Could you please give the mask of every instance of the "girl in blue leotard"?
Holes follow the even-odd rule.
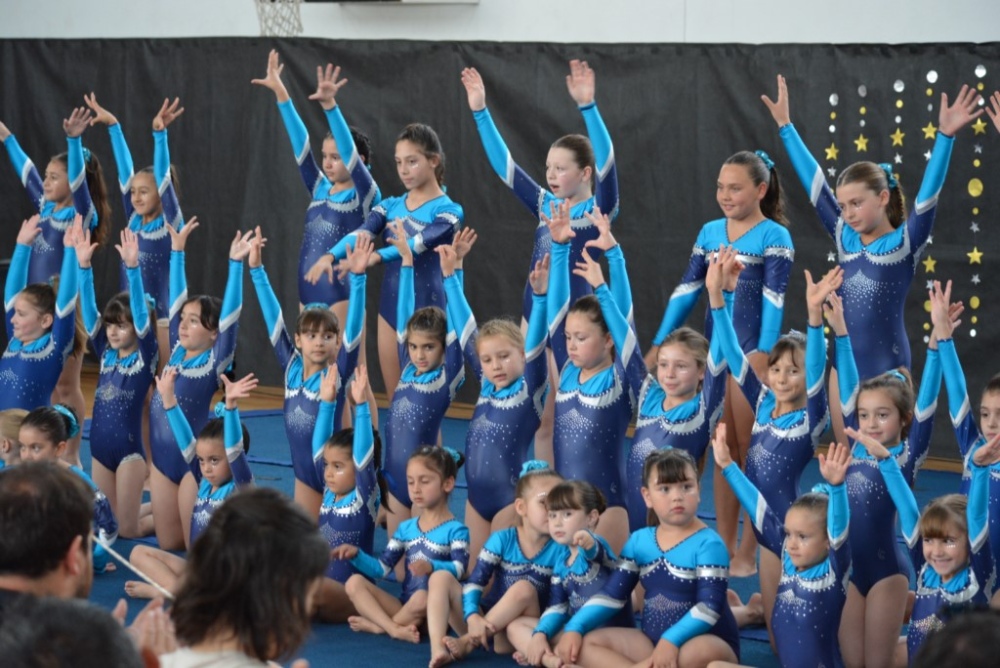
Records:
[[[153,165],[134,171],[132,156],[119,121],[114,115],[98,103],[95,94],[83,98],[95,115],[90,124],[103,123],[107,125],[117,168],[119,185],[128,228],[138,236],[140,253],[140,270],[145,290],[152,296],[155,303],[154,322],[161,364],[170,354],[168,324],[170,238],[165,225],[179,229],[184,225],[178,199],[176,171],[170,160],[167,127],[184,112],[177,97],[172,102],[165,100],[152,122],[154,145]],[[123,263],[121,273],[121,290],[129,290],[129,285],[126,268]]]
[[[7,127],[0,121],[0,142],[4,143],[11,161],[40,217],[39,228],[41,232],[31,244],[31,258],[27,283],[51,283],[60,272],[63,255],[63,236],[77,215],[83,217],[83,226],[91,230],[95,241],[103,245],[111,226],[111,211],[100,160],[82,145],[81,136],[92,119],[91,111],[77,107],[63,123],[68,145],[67,152],[53,157],[46,167],[44,181]],[[29,407],[52,402],[68,403],[79,414],[83,415],[85,404],[80,383],[85,337],[81,337],[61,367],[61,372],[51,397]],[[77,435],[68,442],[66,456],[69,462],[79,465],[79,448],[81,435]]]
[[[165,365],[178,369],[176,393],[179,405],[193,432],[198,434],[207,421],[211,399],[220,386],[220,377],[231,365],[234,358],[239,317],[242,306],[243,259],[250,253],[252,230],[242,235],[237,231],[229,249],[228,276],[224,300],[206,295],[188,296],[184,249],[189,236],[200,224],[193,218],[179,231],[167,225],[172,245],[170,283],[170,333],[172,352]],[[159,392],[154,392],[150,407],[150,441],[152,460],[150,491],[157,540],[163,549],[180,549],[190,538],[190,520],[199,489],[190,467],[179,452]]]
[[[747,512],[751,516],[760,535],[760,544],[772,552],[782,554],[782,575],[772,619],[773,634],[779,660],[787,668],[806,666],[842,666],[837,633],[845,600],[851,561],[848,539],[849,508],[844,480],[851,457],[850,447],[832,443],[827,455],[818,454],[821,474],[828,484],[796,498],[782,520],[767,503],[762,492],[742,473],[731,457],[725,437],[725,425],[720,425],[713,441],[714,460]],[[713,668],[725,668],[726,664],[712,663]]]
[[[409,458],[406,469],[408,492],[421,515],[404,521],[394,533],[379,559],[359,550],[355,545],[343,544],[331,551],[331,558],[349,560],[358,573],[350,577],[345,589],[359,615],[347,619],[353,631],[389,635],[395,639],[415,643],[420,641],[419,628],[426,617],[428,580],[435,571],[446,570],[458,580],[464,579],[468,565],[468,529],[449,511],[448,500],[463,458],[457,451],[437,446],[424,446]],[[379,588],[369,580],[386,577],[397,563],[405,557],[405,576],[402,580],[402,592],[400,600]]]
[[[139,265],[140,249],[137,235],[127,228],[121,232],[121,244],[117,246],[130,283],[129,292],[118,294],[109,301],[102,314],[98,314],[91,261],[96,244],[90,244],[88,231],[76,247],[79,269],[80,303],[84,325],[100,363],[100,373],[94,397],[93,417],[90,437],[93,479],[108,499],[119,521],[120,532],[123,537],[132,538],[148,535],[153,531],[152,516],[148,504],[142,504],[142,491],[147,472],[142,436],[142,419],[144,404],[156,370],[158,353],[155,322],[151,319]]]
[[[251,242],[252,249],[248,259],[250,273],[275,354],[284,372],[285,395],[284,404],[285,430],[291,453],[295,481],[294,498],[311,516],[318,516],[325,488],[321,469],[314,460],[313,437],[320,404],[319,388],[326,374],[333,373],[336,379],[337,399],[343,397],[347,382],[359,361],[365,312],[367,259],[372,250],[372,242],[366,238],[359,238],[353,252],[349,250],[351,296],[342,338],[339,317],[323,302],[309,305],[300,312],[296,321],[294,339],[286,330],[281,308],[262,263],[261,250],[265,242],[258,228]],[[346,402],[336,401],[333,430],[339,429]]]
[[[600,593],[591,597],[566,625],[555,652],[565,663],[588,666],[635,664],[651,665],[689,665],[697,657],[700,666],[714,660],[739,661],[739,638],[736,623],[726,601],[729,555],[718,534],[696,517],[700,496],[696,464],[686,451],[679,449],[656,451],[647,458],[642,496],[658,523],[632,534],[621,553],[619,564]],[[598,628],[628,603],[634,587],[642,581],[645,601],[641,628]]]

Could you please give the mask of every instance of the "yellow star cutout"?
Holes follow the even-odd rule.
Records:
[[[979,251],[977,247],[974,247],[972,251],[966,254],[968,255],[970,264],[981,264],[981,260],[983,253]]]
[[[937,129],[931,122],[928,122],[927,126],[923,127],[922,130],[924,134],[924,139],[934,139],[936,135]]]
[[[903,146],[903,138],[905,137],[905,133],[903,133],[898,126],[895,132],[889,136],[892,140],[892,146]]]
[[[858,139],[853,140],[856,146],[858,152],[862,152],[867,151],[867,147],[868,139],[862,134],[860,134]]]
[[[926,273],[934,273],[935,269],[936,261],[932,257],[928,255],[926,259],[922,261]]]
[[[835,143],[831,143],[831,146],[825,149],[826,157],[827,160],[836,160],[838,156],[839,150],[835,145]]]
[[[981,134],[985,134],[985,132],[987,125],[980,117],[972,126],[975,135]]]

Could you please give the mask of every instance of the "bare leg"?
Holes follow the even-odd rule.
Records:
[[[86,403],[82,391],[80,379],[84,355],[82,351],[67,357],[53,393],[51,397],[52,403],[62,403],[68,405],[75,411],[79,421],[80,432],[68,441],[63,459],[69,463],[78,467],[80,466],[79,450],[82,437],[82,430],[86,407]]]
[[[831,368],[829,373],[828,388],[828,399],[830,414],[830,422],[834,437],[834,442],[845,444],[849,442],[846,440],[845,425],[841,408],[839,390],[839,377],[836,368]]]
[[[849,584],[845,603],[838,632],[838,637],[843,661],[846,668],[862,668],[865,663],[864,647],[865,643],[865,625],[866,599],[859,591],[853,583]]]
[[[577,664],[584,667],[605,668],[630,668],[634,664],[651,656],[654,648],[652,643],[642,631],[634,629],[610,628],[606,627],[594,631],[584,636],[583,642]]]
[[[410,627],[401,627],[391,618],[403,608],[399,600],[369,582],[362,576],[356,574],[347,580],[345,587],[347,593],[359,614],[347,619],[353,631],[377,634],[386,632],[393,638],[414,643],[419,643],[419,632],[415,625]]]
[[[455,659],[445,644],[449,626],[461,635],[468,631],[463,617],[462,594],[462,586],[449,571],[436,571],[430,575],[427,598],[427,624],[430,643],[430,658],[429,667],[434,668],[449,663]]]
[[[178,486],[157,469],[154,464],[151,468],[150,477],[150,486],[152,509],[156,537],[161,549],[174,550],[184,549],[186,532],[184,532],[179,513],[178,500]]]
[[[760,563],[759,576],[764,617],[764,621],[767,626],[772,649],[776,649],[771,625],[771,619],[774,607],[781,574],[781,558],[768,550],[761,548],[760,553]]]
[[[118,505],[116,478],[116,472],[110,470],[100,463],[96,458],[92,458],[92,463],[91,478],[107,499],[110,506],[119,524],[119,534],[123,537],[128,537],[125,532],[127,520],[123,515]]]
[[[294,483],[294,500],[310,517],[314,519],[318,518],[322,501],[322,494],[307,484],[296,479]]]
[[[467,501],[465,508],[464,524],[468,527],[470,535],[469,548],[469,561],[468,572],[470,573],[474,571],[476,563],[483,546],[491,531],[491,523],[486,520],[477,512],[472,504]]]
[[[513,584],[503,595],[484,617],[484,618],[495,631],[497,641],[501,640],[500,634],[514,620],[521,617],[533,617],[537,620],[540,614],[537,592],[532,584],[524,579]],[[466,634],[456,639],[446,638],[445,643],[451,654],[456,658],[464,658],[481,643],[481,638]],[[514,649],[504,637],[503,642],[495,642],[494,648],[498,654],[509,653]]]
[[[546,395],[539,427],[536,431],[534,438],[534,458],[548,462],[551,467],[555,467],[553,444],[554,430],[555,390],[551,389]],[[546,349],[548,364],[550,388],[558,388],[559,374],[551,349]],[[526,330],[526,323],[522,322],[522,331]]]
[[[116,501],[112,506],[119,523],[119,534],[125,538],[134,538],[149,535],[152,529],[152,520],[143,521],[142,508],[142,499],[143,487],[147,474],[147,468],[145,460],[140,454],[131,458],[127,458],[120,463],[117,472],[113,475],[115,479]],[[95,473],[99,463],[95,460],[93,464]]]
[[[386,394],[390,402],[398,384],[401,373],[396,335],[395,331],[383,317],[379,316],[378,321],[378,342],[379,362]]]
[[[142,545],[138,545],[132,550],[129,560],[137,569],[143,572],[159,585],[171,592],[175,592],[180,578],[186,566],[186,560],[169,552]],[[137,581],[127,581],[125,587],[126,594],[134,598],[153,598],[161,595],[158,590],[145,582]]]
[[[896,647],[902,624],[908,587],[907,577],[903,575],[895,575],[879,581],[872,587],[865,601],[864,664],[867,668],[887,668],[893,665]]]
[[[327,623],[346,623],[349,617],[358,614],[346,591],[344,585],[339,582],[328,577],[324,577],[314,601],[316,617],[321,621]]]
[[[754,417],[754,412],[734,380],[730,378],[731,383],[727,388],[727,399],[729,390],[732,390],[732,406],[734,439],[728,439],[733,459],[739,463],[741,470],[745,470],[751,440]],[[731,563],[730,574],[737,577],[751,575],[755,572],[757,545],[756,537],[750,529],[750,517],[744,512],[744,529],[739,547],[736,552]],[[762,353],[753,353],[748,360],[759,378],[766,378],[767,356]],[[728,485],[723,484],[725,491],[735,503],[736,514],[740,511],[739,504]],[[717,471],[717,475],[721,478],[721,472]]]
[[[700,668],[716,660],[734,663],[738,660],[732,648],[727,643],[717,636],[706,633],[690,639],[681,646],[678,659],[678,668]]]
[[[764,624],[764,613],[763,609],[762,596],[759,592],[752,594],[746,603],[743,603],[736,592],[731,589],[727,591],[727,600],[739,628]]]
[[[619,506],[608,507],[600,517],[595,531],[607,540],[612,549],[616,554],[620,554],[621,550],[629,536],[629,526],[626,508]]]
[[[190,549],[190,535],[194,508],[197,501],[198,489],[198,485],[192,473],[188,472],[183,477],[178,487],[178,508],[183,531],[183,536],[185,549]]]
[[[399,500],[390,492],[389,495],[389,508],[386,515],[387,533],[390,538],[394,535],[401,523],[412,517],[411,509],[404,504]],[[405,560],[401,559],[394,570],[398,582],[402,582],[405,575]]]

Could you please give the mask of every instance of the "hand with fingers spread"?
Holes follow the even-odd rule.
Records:
[[[367,400],[369,385],[367,370],[365,364],[357,364],[353,379],[351,383],[351,397],[356,405],[364,404]]]
[[[475,68],[464,68],[461,73],[461,81],[466,90],[469,107],[474,112],[482,110],[486,107],[486,99],[485,86],[482,77]]]
[[[582,107],[593,103],[595,98],[596,84],[595,74],[586,61],[575,59],[570,61],[570,73],[566,78],[567,88],[571,96],[578,106]]]
[[[442,276],[446,277],[454,275],[458,264],[459,264],[456,252],[453,246],[445,244],[434,249],[439,257]]]
[[[256,268],[262,266],[262,251],[268,240],[262,236],[261,227],[257,226],[254,230],[253,236],[249,239],[250,249],[246,262],[250,268]]]
[[[171,250],[183,252],[185,250],[187,239],[200,224],[195,216],[187,221],[187,222],[179,232],[171,225],[166,225],[165,227],[170,235],[171,239]]]
[[[138,649],[145,655],[159,656],[176,650],[177,646],[174,628],[169,615],[163,608],[163,598],[154,598],[137,615],[130,626],[125,629]],[[122,598],[112,614],[119,623],[124,626],[127,613],[127,605]]]
[[[91,124],[93,117],[91,110],[85,107],[73,108],[69,118],[63,120],[63,128],[66,135],[71,138],[79,137]]]
[[[155,377],[155,382],[156,388],[161,396],[164,410],[168,410],[177,405],[177,401],[175,393],[175,386],[178,373],[177,367],[171,366],[165,366],[160,375]]]
[[[83,219],[80,214],[76,214],[74,218],[73,223],[68,226],[63,235],[63,242],[64,248],[75,248],[82,243],[85,235],[83,224]],[[87,240],[89,243],[89,230],[86,231]]]
[[[344,261],[349,272],[355,274],[360,275],[365,274],[370,262],[370,257],[374,252],[374,245],[370,236],[366,235],[357,235],[354,245],[348,244],[345,247],[346,257]]]
[[[70,230],[74,230],[72,234],[72,242],[68,237],[64,237],[64,246],[69,247],[73,246],[76,250],[78,264],[80,268],[88,268],[92,266],[92,256],[100,244],[91,241],[91,231],[88,229],[83,231],[82,226],[78,229],[72,227],[66,231],[69,235]],[[134,260],[135,264],[131,265],[126,262],[126,267],[138,266],[138,243],[136,239],[134,252],[135,252],[134,258],[129,254],[129,261]],[[127,228],[122,232],[128,232],[134,236]],[[123,262],[125,257],[123,254]]]
[[[947,94],[942,91],[938,130],[944,135],[952,137],[962,128],[983,114],[985,109],[979,106],[980,94],[973,88],[963,85],[953,104],[949,105],[949,99]]]
[[[260,380],[251,373],[238,380],[231,380],[225,375],[220,376],[223,382],[225,391],[225,404],[227,409],[232,409],[237,408],[239,399],[244,399],[249,397],[251,392],[258,386]]]
[[[179,98],[175,98],[172,102],[167,97],[152,122],[152,126],[153,130],[158,132],[166,129],[170,124],[184,113],[184,108],[180,106]]]
[[[346,544],[342,544],[330,550],[330,559],[341,560],[350,560],[357,556],[359,549],[357,546]]]
[[[387,225],[391,233],[387,241],[391,245],[399,252],[401,259],[401,266],[413,266],[413,255],[408,243],[408,235],[402,219],[397,219]]]
[[[335,97],[338,92],[348,81],[347,79],[340,79],[340,66],[335,67],[328,63],[324,69],[322,66],[317,66],[317,89],[308,99],[318,101],[321,107],[325,110],[330,110],[337,106]]]
[[[0,143],[5,142],[8,137],[12,134],[8,127],[2,122],[0,122]]]
[[[725,423],[720,421],[716,428],[715,434],[711,443],[715,464],[720,471],[723,470],[733,462],[732,455],[726,440],[726,427]]]
[[[806,286],[806,296],[809,325],[815,327],[822,326],[823,306],[827,299],[828,295],[837,290],[843,282],[843,270],[839,265],[830,269],[822,278],[814,282],[811,274],[808,270],[804,271]]]
[[[608,216],[595,206],[593,212],[585,212],[585,216],[595,227],[599,231],[599,235],[596,239],[590,240],[585,243],[585,247],[596,247],[606,252],[618,244],[611,232],[611,222]]]
[[[273,91],[276,96],[278,102],[282,103],[290,99],[288,92],[281,79],[281,76],[284,66],[280,61],[277,50],[273,49],[269,52],[266,74],[264,78],[260,79],[252,79],[251,84],[265,87]]]
[[[139,265],[139,251],[138,238],[136,234],[126,227],[120,232],[120,244],[116,244],[115,247],[122,259],[123,264],[128,268],[137,268]],[[88,244],[89,240],[89,231],[87,231],[82,242],[77,247],[77,255],[79,261],[81,248],[90,245],[90,249],[91,255],[98,244]]]
[[[331,361],[321,378],[319,392],[320,400],[329,403],[333,403],[336,401],[339,388],[339,373],[335,361]]]
[[[553,242],[563,244],[568,243],[571,238],[575,236],[575,232],[571,229],[569,212],[570,208],[569,202],[565,200],[550,202],[550,215],[546,216],[544,212],[540,213],[542,219],[547,225],[551,235]]]
[[[985,467],[992,466],[1000,461],[1000,434],[997,434],[988,441],[975,450],[973,454],[973,462],[976,466]]]
[[[727,276],[735,269],[734,263],[738,262],[736,250],[732,246],[728,247],[721,245],[716,253],[710,253],[708,259],[708,266],[705,279],[705,287],[709,295],[711,308],[720,308],[725,305],[723,293],[728,282]]]
[[[953,332],[952,322],[949,312],[949,305],[951,296],[952,282],[948,280],[943,290],[940,281],[934,281],[932,289],[928,291],[931,319],[933,326],[933,334],[937,341],[951,339]]]
[[[477,233],[474,229],[467,227],[463,227],[455,236],[451,245],[454,249],[459,263],[467,256],[478,239]],[[458,267],[461,268],[461,263]]]
[[[984,108],[990,118],[998,132],[1000,132],[1000,91],[997,91],[992,94],[988,100],[989,104]],[[3,139],[2,132],[4,128],[0,127],[0,142]]]
[[[16,244],[27,246],[32,246],[37,235],[42,232],[39,226],[40,216],[37,214],[32,216],[28,219],[23,221],[16,238]]]
[[[250,237],[254,235],[254,230],[249,230],[243,234],[238,229],[230,246],[229,259],[237,261],[243,261],[249,254],[251,250]]]
[[[880,460],[889,458],[891,454],[887,448],[875,438],[865,434],[858,430],[851,427],[845,427],[845,433],[852,439],[863,446],[870,456]]]
[[[332,283],[334,276],[334,267],[335,259],[333,255],[327,253],[322,255],[307,272],[304,279],[311,284],[316,286],[321,278],[326,277],[327,281]]]
[[[541,260],[537,261],[529,275],[529,283],[534,294],[539,295],[543,295],[547,294],[551,259],[550,254],[546,253]]]
[[[784,77],[780,73],[777,77],[777,100],[773,101],[766,95],[762,95],[761,99],[767,107],[776,123],[780,127],[787,125],[791,123],[789,108],[787,85]]]
[[[585,249],[581,254],[582,260],[576,263],[575,267],[571,273],[582,278],[595,289],[605,284],[603,272],[599,264],[592,259],[589,252]]]
[[[823,304],[823,314],[831,329],[837,337],[847,336],[848,332],[842,299],[835,290],[827,295],[826,299]]]
[[[837,443],[831,443],[826,454],[818,453],[819,469],[822,476],[830,485],[836,486],[842,484],[845,480],[847,471],[852,459],[850,446]]]
[[[90,122],[91,126],[101,123],[109,126],[118,124],[118,120],[113,114],[103,107],[97,102],[95,93],[91,92],[89,96],[85,94],[84,97],[85,104],[90,108],[94,115]]]

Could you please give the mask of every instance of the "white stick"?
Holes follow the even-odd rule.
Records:
[[[110,554],[114,558],[126,567],[144,581],[153,587],[159,592],[168,600],[172,601],[175,599],[174,595],[147,575],[138,569],[119,553],[116,551],[104,540],[100,536],[95,534],[93,539]]]

